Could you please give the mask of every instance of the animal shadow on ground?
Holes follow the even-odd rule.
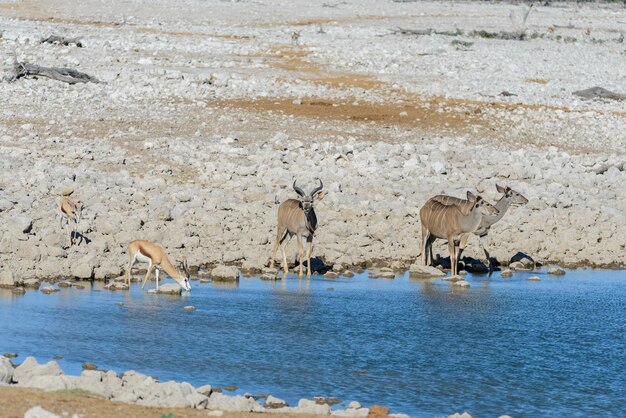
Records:
[[[88,238],[88,237],[77,231],[75,232],[72,231],[72,235],[70,239],[79,241],[75,244],[77,245],[81,245],[84,241],[86,245],[91,244],[92,240]]]
[[[315,257],[311,257],[311,269],[312,273],[324,274],[332,269],[333,265],[327,265],[322,259]],[[307,269],[307,260],[303,260],[303,269]],[[296,268],[299,264],[299,261],[297,259],[295,264]]]
[[[483,261],[471,257],[465,256],[460,260],[459,265],[460,269],[475,274],[485,274],[500,270],[501,263],[494,257],[490,257],[491,270]],[[435,267],[441,266],[445,270],[451,270],[451,264],[450,257],[441,257],[438,253],[433,265]]]
[[[522,252],[518,252],[510,258],[510,263],[527,260],[535,264],[537,264],[533,258],[529,255]]]

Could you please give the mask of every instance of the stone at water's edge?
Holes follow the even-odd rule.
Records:
[[[287,402],[283,400],[270,395],[266,398],[265,405],[264,403],[265,408],[273,409],[280,408],[288,406]]]
[[[465,412],[461,414],[460,413],[456,413],[449,416],[447,417],[450,418],[472,418],[474,417],[467,412]]]
[[[444,277],[443,279],[444,281],[455,282],[462,281],[463,279],[461,276],[457,275],[450,275],[452,276]]]
[[[530,265],[523,263],[519,261],[515,261],[517,262],[514,262],[509,265],[509,269],[516,271],[531,271],[534,269],[534,265]]]
[[[13,272],[9,271],[2,271],[4,272],[0,272],[0,288],[10,288],[18,286],[22,285],[22,281],[18,279],[14,276]]]
[[[238,269],[233,266],[219,265],[212,270],[210,275],[213,280],[220,281],[238,281],[240,273]]]
[[[375,418],[381,418],[388,417],[389,415],[389,408],[378,405],[372,405],[369,412],[368,417]]]
[[[210,385],[203,385],[203,386],[196,388],[196,392],[197,392],[203,395],[208,396],[211,394],[212,390],[212,386]]]
[[[454,284],[452,285],[459,287],[465,288],[470,287],[470,285],[468,281],[464,280],[460,280],[452,283]]]
[[[104,286],[105,289],[113,291],[120,290],[128,290],[129,288],[128,284],[122,282],[114,281]]]
[[[430,266],[426,266],[419,264],[415,263],[410,266],[409,271],[411,277],[426,277],[426,278],[430,277],[434,278],[435,277],[442,277],[446,275],[445,273],[438,269],[434,267]]]
[[[87,362],[86,362],[82,364],[82,369],[85,370],[96,370],[97,368],[97,366],[95,364]]]
[[[68,288],[73,286],[73,283],[69,281],[61,281],[56,283],[59,288]]]
[[[262,280],[267,281],[274,281],[279,279],[279,277],[277,274],[273,273],[265,273],[260,276],[261,281]]]
[[[0,384],[8,384],[11,382],[14,372],[14,368],[11,362],[7,357],[1,356],[0,359]]]
[[[39,289],[40,285],[40,280],[35,278],[29,278],[31,279],[26,279],[24,280],[23,285],[25,288],[34,289]]]
[[[538,276],[531,276],[526,280],[535,281],[539,281],[542,279]]]
[[[557,276],[561,276],[566,274],[565,270],[557,267],[556,268],[552,268],[548,270],[548,274]]]
[[[178,295],[182,294],[182,289],[179,284],[175,283],[165,283],[167,284],[160,285],[156,293],[163,294],[167,294]]]
[[[506,269],[501,272],[501,277],[504,278],[508,278],[512,277],[512,271],[510,269]]]
[[[189,305],[190,306],[185,306],[183,309],[186,311],[194,311],[197,309],[193,306]]]
[[[41,289],[41,293],[48,294],[60,291],[59,290],[59,289],[52,286],[46,286]]]

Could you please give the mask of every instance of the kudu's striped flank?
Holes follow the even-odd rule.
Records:
[[[296,180],[293,184],[294,189],[298,194],[300,199],[288,199],[281,204],[278,209],[278,223],[276,239],[274,246],[270,267],[273,268],[278,248],[280,244],[283,257],[283,269],[286,277],[288,273],[288,268],[286,254],[286,246],[295,234],[298,244],[299,276],[303,277],[303,249],[302,240],[306,238],[307,246],[306,258],[307,260],[307,276],[310,277],[311,273],[311,263],[310,259],[312,251],[312,243],[314,234],[317,227],[317,220],[314,208],[314,203],[322,199],[324,195],[322,182],[320,179],[320,185],[307,195],[300,187],[296,186]]]
[[[499,212],[494,215],[483,215],[482,220],[478,228],[473,234],[479,236],[479,242],[481,247],[484,252],[490,270],[493,268],[488,250],[487,249],[489,243],[488,234],[491,226],[500,220],[511,206],[523,205],[527,203],[528,199],[518,192],[508,187],[502,187],[496,183],[496,190],[504,195],[493,205]],[[453,204],[465,208],[466,211],[473,204],[468,200],[462,199],[455,197],[444,195],[439,195],[432,198],[444,204],[449,205]],[[470,234],[468,234],[461,240],[457,257],[459,261],[463,252]],[[428,249],[430,254],[432,264],[432,249]]]
[[[420,210],[420,219],[422,227],[422,264],[426,265],[428,258],[427,251],[431,249],[432,243],[436,238],[447,239],[451,263],[451,275],[458,275],[458,258],[457,249],[461,240],[464,236],[477,230],[482,220],[483,215],[496,215],[499,211],[479,196],[475,196],[468,190],[466,199],[472,204],[458,206],[453,204],[447,205],[432,198],[428,200]]]

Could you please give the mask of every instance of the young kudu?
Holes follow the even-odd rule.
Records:
[[[508,187],[503,187],[496,184],[497,191],[503,195],[494,206],[499,212],[495,215],[484,215],[478,229],[472,233],[478,236],[480,245],[485,255],[490,271],[493,267],[491,261],[487,248],[489,244],[488,234],[491,227],[502,218],[511,206],[517,206],[526,204],[529,200],[518,192]],[[472,203],[467,200],[445,195],[439,195],[431,198],[447,205],[454,204],[458,206],[470,207]],[[465,238],[461,240],[459,247],[458,259],[460,259],[463,251],[467,244],[468,234]],[[430,252],[432,262],[432,249]]]
[[[77,226],[80,222],[84,208],[84,205],[78,203],[73,201],[66,197],[63,197],[60,204],[61,227],[63,226],[63,222],[66,221],[66,229],[68,236],[68,247],[71,247],[76,241],[77,230]],[[74,223],[73,231],[70,231],[69,224],[72,220]],[[81,240],[82,243],[82,237]]]
[[[302,189],[296,186],[296,180],[293,184],[294,189],[298,194],[300,199],[288,199],[281,204],[278,209],[278,225],[276,239],[274,246],[270,268],[273,268],[278,248],[280,244],[283,257],[283,266],[285,277],[288,273],[288,268],[286,254],[286,246],[295,234],[298,244],[299,273],[299,277],[303,277],[303,249],[302,240],[306,238],[307,246],[306,256],[307,262],[307,277],[311,277],[311,263],[312,243],[317,224],[317,220],[314,208],[314,203],[322,199],[324,195],[322,181],[320,180],[320,185],[307,195]]]
[[[499,211],[479,196],[475,196],[468,190],[467,199],[472,205],[457,206],[453,204],[449,205],[444,204],[432,198],[428,200],[420,210],[420,219],[422,227],[422,264],[426,266],[428,258],[427,251],[431,250],[432,244],[436,238],[447,239],[451,263],[451,275],[458,275],[458,250],[460,243],[464,236],[475,231],[479,228],[483,215],[496,215]]]
[[[137,261],[145,263],[148,263],[148,267],[147,272],[142,284],[143,289],[154,267],[155,271],[156,279],[156,288],[158,291],[159,283],[159,272],[162,269],[173,279],[180,285],[183,290],[190,291],[190,286],[189,282],[190,274],[186,260],[181,265],[184,275],[177,270],[170,261],[166,254],[164,249],[161,245],[153,243],[149,241],[141,240],[134,240],[129,245],[129,262],[127,270],[127,281],[129,288],[131,283],[131,270],[133,266]]]

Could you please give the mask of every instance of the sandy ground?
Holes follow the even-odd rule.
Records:
[[[46,392],[34,389],[0,387],[0,412],[3,418],[22,418],[27,410],[35,406],[39,406],[61,416],[71,416],[75,414],[85,418],[109,418],[113,417],[160,418],[169,414],[176,418],[188,418],[205,417],[209,416],[208,410],[200,410],[180,408],[156,408],[109,401],[85,392],[77,391]],[[224,412],[223,418],[245,418],[258,417],[260,414]],[[316,415],[298,414],[286,414],[278,413],[271,416],[295,418],[305,418],[316,417]]]

